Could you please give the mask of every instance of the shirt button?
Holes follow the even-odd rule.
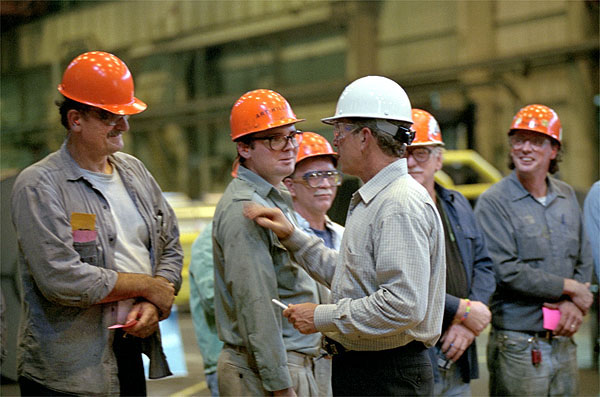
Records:
[[[106,211],[107,210],[107,206],[105,205],[103,205],[103,207]]]

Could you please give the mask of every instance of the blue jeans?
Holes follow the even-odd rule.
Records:
[[[448,369],[444,369],[443,367],[439,366],[437,361],[431,365],[437,365],[437,372],[440,377],[435,377],[434,392],[434,396],[439,397],[443,396],[448,397],[454,396],[467,397],[471,397],[471,391],[470,384],[463,381],[460,368],[456,363],[452,363]],[[436,352],[436,358],[439,357],[443,362],[445,357],[440,352],[440,346],[436,346],[433,348]]]
[[[218,377],[217,372],[214,372],[209,374],[205,374],[205,377],[207,385],[211,394],[211,397],[219,397],[218,381]]]
[[[534,337],[528,333],[495,329],[491,330],[487,351],[487,362],[490,375],[489,389],[492,396],[578,396],[578,368],[576,354],[576,346],[571,338],[561,337],[546,338]],[[541,362],[537,365],[532,364],[532,349],[536,343],[542,355]]]

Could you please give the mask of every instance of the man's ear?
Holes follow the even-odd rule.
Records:
[[[237,144],[237,150],[239,155],[245,159],[247,159],[251,157],[250,150],[250,146],[244,142],[238,141]]]
[[[295,187],[293,182],[291,178],[290,177],[286,177],[283,181],[284,184],[287,188],[289,192],[292,197],[295,197]]]
[[[74,130],[78,128],[80,126],[80,122],[82,118],[82,113],[74,109],[70,109],[67,113],[67,117],[68,125],[70,130]]]

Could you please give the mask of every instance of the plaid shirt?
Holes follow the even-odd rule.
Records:
[[[445,287],[445,250],[442,224],[434,204],[426,190],[407,173],[406,159],[401,159],[384,168],[354,194],[350,206],[340,253],[324,247],[320,240],[297,229],[283,244],[294,253],[295,259],[314,277],[330,286],[333,304],[319,305],[315,312],[315,324],[318,330],[352,350],[383,350],[405,345],[414,340],[421,341],[429,347],[435,344],[441,333]]]

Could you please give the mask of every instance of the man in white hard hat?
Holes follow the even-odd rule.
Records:
[[[322,121],[334,126],[334,145],[338,148],[340,171],[360,177],[364,184],[352,197],[340,253],[326,248],[320,240],[293,227],[280,211],[253,205],[246,205],[246,215],[274,231],[293,256],[316,279],[332,288],[331,303],[319,305],[308,303],[292,305],[283,312],[290,322],[303,333],[321,332],[326,335],[323,343],[333,355],[333,369],[332,382],[334,395],[431,395],[433,391],[433,376],[427,348],[435,345],[440,335],[444,304],[445,274],[444,238],[442,224],[434,204],[426,189],[408,175],[405,155],[406,145],[412,141],[410,101],[402,88],[392,80],[378,76],[368,76],[357,80],[347,86],[338,101],[335,115]]]

